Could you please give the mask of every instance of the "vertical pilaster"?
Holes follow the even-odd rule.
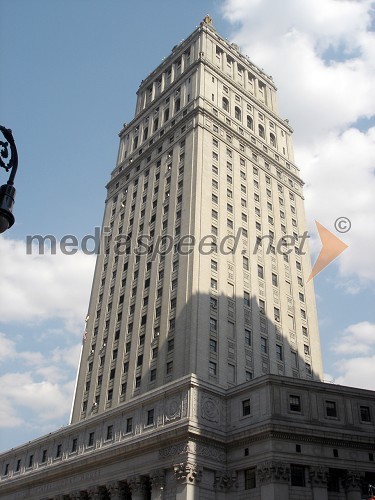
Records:
[[[328,492],[327,488],[328,478],[328,469],[324,467],[310,467],[309,473],[309,477],[313,496],[313,500],[328,500]]]
[[[199,483],[201,479],[202,473],[202,467],[200,467],[195,463],[185,462],[174,465],[174,471],[177,483],[176,494],[176,500],[199,500]]]
[[[143,500],[145,499],[146,491],[146,478],[143,476],[138,475],[132,477],[128,481],[132,496],[132,500]]]
[[[290,470],[289,466],[281,462],[269,461],[271,462],[265,462],[259,465],[257,471],[258,480],[260,485],[261,493],[261,500],[289,500],[289,486]]]
[[[361,490],[363,478],[363,474],[358,471],[348,471],[344,482],[346,494],[346,500],[361,500]]]

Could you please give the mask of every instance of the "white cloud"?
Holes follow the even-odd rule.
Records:
[[[336,368],[341,375],[335,378],[334,383],[344,385],[366,389],[375,390],[375,354],[367,357],[357,357],[349,359],[345,359],[340,361],[336,364]]]
[[[373,195],[375,188],[375,127],[363,132],[350,127],[362,117],[374,117],[375,111],[375,33],[370,31],[372,0],[328,0],[286,0],[280,3],[269,0],[226,0],[222,9],[226,18],[235,24],[234,39],[253,62],[272,72],[277,87],[281,113],[287,113],[295,130],[294,139],[297,163],[301,169],[302,177],[306,184],[305,192],[307,209],[311,229],[314,218],[330,229],[338,217],[346,216],[352,220],[352,229],[341,238],[350,245],[337,262],[342,277],[351,279],[349,294],[368,282],[375,282],[375,268],[371,262],[375,251],[375,199]]]
[[[2,264],[2,271],[0,275],[0,314],[3,322],[39,322],[51,318],[60,318],[64,320],[65,330],[79,332],[82,328],[87,309],[92,279],[95,257],[78,252],[74,255],[65,255],[59,252],[55,255],[48,255],[26,254],[26,243],[18,240],[11,240],[0,236],[0,257]]]
[[[372,354],[372,349],[375,356],[375,324],[366,321],[351,325],[345,329],[342,337],[338,338],[332,348],[334,352],[344,355],[361,354],[367,355]]]
[[[348,326],[344,331],[342,336],[335,339],[335,343],[330,348],[341,358],[333,364],[338,374],[335,378],[334,382],[342,385],[346,385],[368,389],[375,390],[375,324],[367,321],[364,321]]]

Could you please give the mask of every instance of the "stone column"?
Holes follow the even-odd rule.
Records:
[[[361,490],[363,477],[363,473],[356,471],[347,471],[347,473],[344,482],[346,494],[346,500],[361,500]]]
[[[327,488],[328,478],[328,473],[329,473],[328,469],[324,467],[319,466],[317,467],[310,467],[309,473],[309,477],[312,489],[313,500],[328,500],[328,492]]]
[[[146,483],[145,478],[146,477],[139,475],[131,477],[128,482],[131,492],[132,496],[132,500],[143,500],[145,499],[146,489]]]
[[[174,464],[174,471],[177,483],[176,494],[176,500],[199,500],[199,483],[201,479],[202,473],[203,468],[199,466],[195,463],[189,462],[182,462],[184,463]]]
[[[120,500],[123,498],[124,488],[123,484],[118,481],[114,481],[107,484],[106,483],[106,488],[110,496],[110,500]]]
[[[258,466],[257,471],[258,482],[259,482],[261,493],[261,500],[289,500],[289,489],[290,469],[289,465],[284,464],[283,462],[270,461],[262,463]]]
[[[152,472],[150,476],[151,476],[151,483],[152,487],[151,496],[151,500],[162,500],[163,496],[163,491],[165,487],[166,483],[165,478],[165,474],[164,470],[160,469]]]

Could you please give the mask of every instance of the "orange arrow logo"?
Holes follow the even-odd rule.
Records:
[[[311,280],[343,252],[348,246],[331,232],[322,225],[319,222],[315,221],[319,234],[322,244],[322,248],[314,265],[307,282]]]

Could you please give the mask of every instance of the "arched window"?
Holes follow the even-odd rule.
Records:
[[[225,97],[223,97],[222,100],[222,106],[225,111],[229,112],[229,102],[227,98]]]
[[[265,137],[265,130],[263,126],[264,125],[259,124],[258,127],[259,136],[264,139]]]
[[[178,112],[180,109],[180,98],[179,98],[175,100],[175,112]]]
[[[237,106],[235,106],[235,117],[237,120],[241,120],[241,111],[239,107]]]
[[[249,115],[247,115],[247,127],[251,129],[252,131],[253,129],[253,118]]]
[[[276,138],[275,136],[271,131],[270,136],[270,142],[271,146],[276,147]]]

